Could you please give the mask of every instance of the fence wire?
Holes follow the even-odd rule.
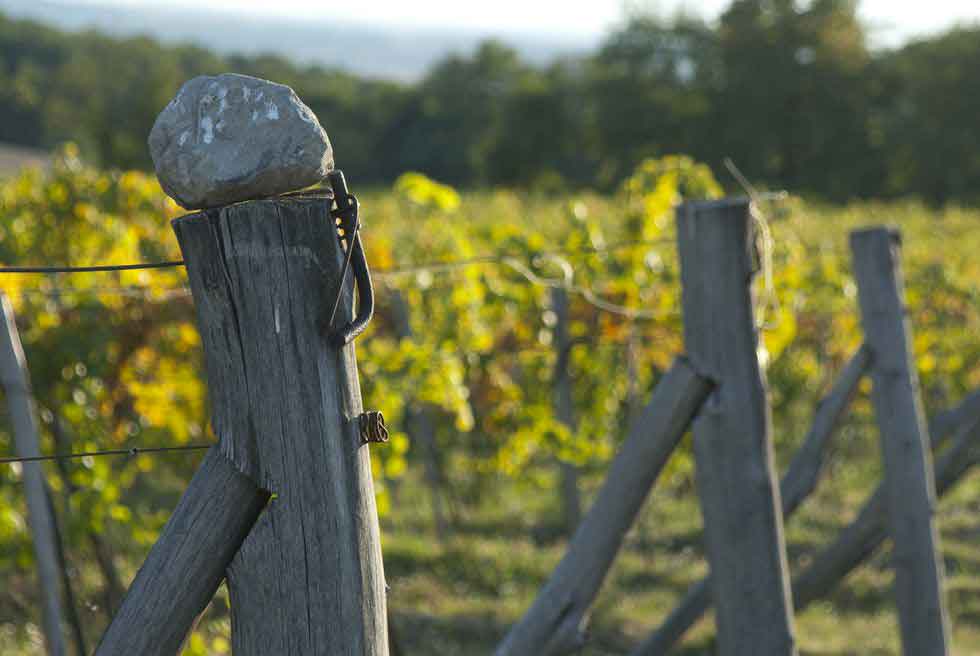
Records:
[[[148,447],[132,447],[124,449],[115,449],[65,453],[24,457],[6,457],[0,458],[0,464],[19,463],[45,461],[75,459],[90,457],[115,456],[125,456],[134,457],[142,454],[151,453],[182,452],[209,449],[212,444],[195,444],[196,445]]]
[[[635,247],[674,244],[673,238],[660,238],[662,239],[624,241],[602,246],[588,246],[572,249],[539,250],[528,253],[492,253],[474,256],[469,258],[439,260],[386,267],[373,267],[371,272],[382,274],[407,274],[425,271],[433,272],[482,264],[505,264],[507,259],[522,258],[532,259],[538,257],[561,256],[570,257],[593,254],[602,254]],[[185,266],[184,260],[168,260],[157,262],[151,262],[78,266],[58,265],[0,266],[0,274],[66,274],[176,268]]]
[[[567,258],[606,254],[630,248],[671,245],[675,242],[671,237],[651,240],[624,241],[598,246],[585,246],[574,249],[555,249],[534,251],[529,253],[493,253],[458,259],[450,259],[373,268],[374,273],[381,279],[423,273],[456,270],[472,266],[497,265],[506,267],[516,272],[529,284],[551,288],[562,288],[602,311],[625,317],[631,320],[664,318],[677,315],[677,311],[665,312],[653,312],[626,307],[603,298],[595,290],[574,283],[574,268]],[[30,295],[49,296],[80,294],[108,294],[138,298],[157,298],[161,300],[190,296],[190,288],[186,286],[155,289],[138,285],[105,287],[34,287],[20,288],[17,293]],[[39,274],[48,275],[113,272],[178,268],[186,265],[181,259],[156,262],[70,266],[44,265],[12,266],[0,266],[0,274]],[[8,464],[114,456],[134,457],[139,455],[195,451],[210,448],[211,444],[194,444],[181,446],[135,447],[64,453],[26,457],[0,457],[0,464]],[[558,265],[564,275],[560,278],[546,278],[535,273],[526,261],[536,265],[548,259]],[[551,351],[551,347],[517,349],[516,354],[540,354]],[[615,343],[600,346],[620,348],[629,344]],[[7,393],[18,392],[9,385],[4,385]]]
[[[601,246],[585,246],[574,249],[539,250],[528,253],[494,253],[459,259],[451,259],[373,268],[372,273],[379,279],[426,272],[433,273],[460,269],[472,266],[489,265],[505,266],[517,272],[530,284],[546,287],[561,287],[601,311],[635,320],[655,319],[676,315],[676,311],[668,312],[655,312],[624,306],[602,297],[595,289],[574,284],[574,269],[567,259],[588,255],[602,255],[630,248],[671,245],[675,242],[671,237],[650,240],[623,241]],[[155,289],[137,285],[125,286],[82,288],[76,287],[22,288],[19,293],[51,296],[77,294],[109,294],[127,297],[165,300],[188,296],[191,290],[186,286]],[[68,274],[178,268],[186,265],[181,259],[157,262],[79,266],[0,266],[0,274]],[[555,261],[566,270],[564,280],[553,280],[537,275],[525,262],[540,262],[544,260]]]

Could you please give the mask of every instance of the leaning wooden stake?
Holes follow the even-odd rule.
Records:
[[[862,508],[855,520],[841,531],[837,539],[818,553],[807,568],[794,577],[792,587],[795,604],[800,611],[812,602],[825,596],[838,585],[843,578],[875,552],[888,537],[887,516],[884,485],[879,485]],[[957,427],[952,443],[934,462],[934,474],[937,495],[942,496],[953,487],[972,466],[976,465],[980,456],[980,414],[975,414]]]
[[[297,196],[272,200],[251,201],[178,218],[174,225],[187,266],[203,344],[215,432],[221,437],[221,452],[274,497],[244,543],[228,571],[232,628],[232,647],[236,656],[280,654],[385,656],[387,652],[384,574],[368,449],[357,430],[362,409],[353,344],[338,350],[325,338],[320,319],[329,313],[340,274],[343,252],[329,211],[331,202],[325,197]],[[352,276],[347,277],[342,315],[336,323],[352,318]]]
[[[900,238],[897,231],[886,227],[855,231],[851,235],[853,263],[866,339],[872,350],[872,398],[880,432],[884,467],[884,489],[890,530],[895,546],[895,591],[905,654],[929,656],[948,653],[949,635],[943,599],[943,569],[939,554],[939,540],[934,521],[935,491],[928,434],[918,389],[918,382],[910,351],[910,330],[905,303],[900,260]]]
[[[975,417],[980,416],[980,387],[967,395],[955,406],[944,411],[940,412],[929,418],[928,427],[932,451],[935,452],[952,433],[966,423],[972,422]]]
[[[59,588],[61,582],[55,521],[47,496],[43,470],[39,462],[24,462],[21,466],[36,561],[42,606],[42,623],[48,655],[62,656],[67,653],[62,627],[62,605]],[[37,423],[24,352],[17,329],[12,305],[6,295],[0,294],[4,325],[0,332],[0,374],[7,399],[13,430],[16,452],[19,457],[36,457],[40,455]]]
[[[548,655],[566,653],[582,646],[584,639],[584,627],[590,608],[627,532],[654,482],[711,389],[711,383],[696,374],[686,359],[680,357],[658,385],[649,404],[631,428],[627,438],[612,464],[596,500],[576,532],[564,557],[528,612],[511,630],[496,651],[497,656]]]
[[[873,553],[887,537],[883,483],[879,485],[862,507],[855,519],[840,532],[836,540],[813,557],[809,566],[793,578],[794,606],[799,610],[832,591],[845,576]],[[976,427],[980,421],[980,389],[965,397],[957,406],[933,416],[929,422],[931,445],[934,452],[955,432],[954,445],[947,448],[935,462],[934,468],[937,494],[942,496],[975,461],[980,441],[980,431]],[[961,457],[964,452],[974,455],[968,460]]]
[[[717,384],[693,425],[698,487],[705,527],[705,545],[710,564],[720,655],[778,656],[795,653],[791,600],[778,486],[774,474],[769,405],[757,355],[758,340],[752,306],[751,282],[759,261],[748,200],[734,199],[712,202],[687,203],[678,208],[677,217],[686,351],[696,371]]]
[[[96,651],[96,656],[122,656],[136,654],[148,656],[171,656],[178,653],[195,620],[208,604],[225,576],[225,571],[268,500],[268,493],[259,488],[214,446],[210,449],[130,587]]]
[[[859,384],[870,363],[870,350],[863,344],[846,366],[832,389],[819,403],[810,429],[802,444],[794,455],[780,486],[784,520],[788,519],[815,488],[819,480],[831,439],[858,389]],[[710,578],[704,578],[690,587],[681,601],[671,612],[663,624],[632,652],[633,656],[656,656],[666,653],[704,614],[711,605]]]

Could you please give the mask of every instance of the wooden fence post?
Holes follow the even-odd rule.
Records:
[[[939,541],[934,521],[935,491],[928,433],[918,389],[918,381],[910,350],[910,330],[905,303],[900,260],[900,234],[892,228],[878,227],[852,232],[851,237],[853,264],[866,340],[872,350],[872,399],[879,427],[884,467],[884,486],[889,528],[894,542],[895,592],[905,653],[926,656],[948,653],[949,637],[942,590],[943,570],[938,547]]]
[[[343,252],[330,213],[330,198],[298,195],[271,200],[250,201],[184,216],[172,222],[186,262],[203,344],[214,428],[223,454],[273,497],[228,569],[232,624],[232,647],[236,656],[280,654],[384,656],[388,653],[384,577],[368,446],[362,443],[358,427],[362,411],[353,344],[338,350],[323,334],[319,319],[329,312],[340,276]],[[338,322],[353,316],[352,277],[348,275]]]
[[[729,199],[718,201],[686,203],[676,210],[686,351],[696,371],[717,385],[693,424],[697,482],[704,521],[704,535],[716,612],[719,652],[723,656],[775,656],[795,653],[792,612],[779,490],[774,474],[770,411],[757,355],[758,337],[753,313],[751,282],[759,261],[748,200]]]
[[[43,470],[40,462],[25,462],[21,465],[30,526],[32,534],[42,605],[42,626],[48,653],[52,656],[63,656],[67,653],[62,627],[62,603],[59,591],[60,579],[56,526],[47,494]],[[21,457],[36,457],[40,455],[37,422],[25,357],[16,324],[12,306],[6,295],[0,293],[4,325],[0,332],[0,374],[7,398],[17,455]]]
[[[569,334],[569,299],[567,290],[561,287],[553,287],[551,291],[552,309],[556,316],[554,345],[557,359],[554,371],[553,385],[554,410],[557,419],[571,431],[575,432],[574,404],[572,382],[569,372],[569,365],[574,344]],[[570,462],[560,461],[559,466],[561,506],[564,529],[568,535],[572,535],[580,523],[582,515],[578,468]]]

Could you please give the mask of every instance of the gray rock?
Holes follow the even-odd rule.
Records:
[[[203,76],[189,80],[156,119],[148,141],[158,178],[165,192],[186,209],[206,208],[285,193],[320,182],[333,167],[333,153],[328,137],[313,113],[288,86],[239,74],[223,74],[215,77]]]

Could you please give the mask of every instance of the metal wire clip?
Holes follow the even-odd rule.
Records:
[[[366,411],[359,416],[358,421],[359,434],[362,444],[373,443],[383,443],[388,441],[389,435],[385,423],[383,415],[380,411]]]
[[[335,208],[330,211],[330,216],[338,227],[338,236],[346,242],[346,255],[330,313],[323,326],[323,330],[329,334],[329,339],[334,346],[341,348],[348,344],[364,331],[373,316],[374,308],[374,292],[372,282],[359,232],[359,204],[357,198],[349,192],[343,172],[335,169],[326,177],[333,191]],[[353,320],[337,330],[333,326],[342,296],[348,268],[352,268],[357,290],[357,314]]]

